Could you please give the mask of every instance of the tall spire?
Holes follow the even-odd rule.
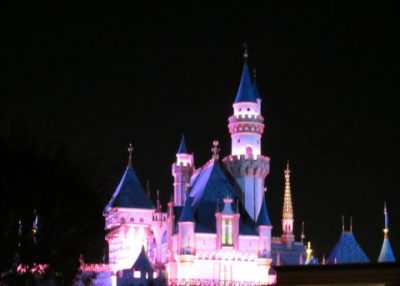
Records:
[[[387,211],[386,202],[384,202],[384,212],[385,226],[384,231],[385,239],[388,235],[389,230],[388,225],[388,215]]]
[[[248,57],[247,44],[243,44],[244,50],[243,56],[244,60],[244,64],[240,83],[235,100],[235,103],[244,102],[252,102],[256,103],[257,101],[257,97],[254,92],[253,84],[252,83],[248,66],[247,61]]]
[[[378,260],[378,262],[395,262],[395,258],[393,253],[389,239],[388,232],[389,232],[388,221],[388,214],[386,206],[386,202],[384,202],[384,212],[385,226],[383,230],[384,234],[384,238],[380,253]]]
[[[129,153],[128,165],[127,168],[132,169],[132,157],[133,147],[131,143],[130,142],[127,149]]]
[[[180,145],[177,151],[177,154],[188,154],[188,151],[186,146],[184,134],[182,134]]]
[[[294,219],[293,215],[293,211],[291,193],[290,176],[290,172],[289,161],[287,161],[286,168],[284,172],[285,176],[285,182],[284,199],[283,212],[283,216],[282,214],[283,219]]]
[[[282,236],[283,240],[290,244],[294,241],[293,228],[294,218],[293,211],[291,194],[290,177],[290,172],[289,161],[287,161],[286,168],[284,172],[285,178],[285,182],[284,199],[282,215]]]

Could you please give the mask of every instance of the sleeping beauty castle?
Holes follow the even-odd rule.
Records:
[[[296,241],[293,228],[294,218],[291,195],[290,168],[288,163],[283,173],[285,182],[282,217],[282,234],[278,237],[271,237],[272,224],[269,218],[267,201],[264,183],[270,168],[270,158],[261,152],[262,137],[265,125],[261,110],[261,100],[255,80],[250,74],[245,50],[243,69],[237,93],[233,103],[233,113],[228,119],[228,129],[231,136],[231,153],[224,158],[220,157],[218,141],[213,141],[209,161],[199,167],[194,167],[194,155],[189,152],[183,135],[176,156],[176,161],[172,163],[173,193],[165,211],[163,210],[158,195],[155,205],[149,198],[136,175],[132,161],[132,145],[128,147],[129,155],[128,165],[112,197],[104,209],[106,235],[105,239],[108,243],[108,264],[81,265],[82,272],[96,272],[95,285],[266,285],[275,284],[277,277],[272,265],[297,265],[311,262],[310,251],[303,243],[304,234],[302,230],[301,241]]]

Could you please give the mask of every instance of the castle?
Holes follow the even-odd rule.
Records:
[[[106,237],[109,247],[108,264],[82,267],[83,271],[95,271],[99,274],[96,285],[146,285],[148,280],[155,285],[164,283],[170,285],[267,285],[276,283],[276,274],[272,268],[273,265],[295,265],[311,263],[310,250],[303,245],[304,233],[301,234],[301,241],[296,241],[293,228],[294,216],[292,205],[289,162],[284,171],[285,184],[282,217],[282,233],[280,237],[271,237],[272,225],[269,218],[264,183],[270,167],[270,158],[261,152],[261,143],[265,125],[261,110],[261,101],[255,79],[251,77],[245,51],[243,69],[238,90],[233,103],[233,113],[228,119],[228,129],[231,136],[231,153],[224,158],[220,158],[218,141],[213,141],[211,159],[199,168],[194,167],[194,156],[188,150],[183,135],[176,156],[176,161],[172,164],[173,186],[173,197],[168,204],[167,211],[163,212],[159,198],[155,205],[150,200],[140,183],[132,165],[132,145],[128,147],[129,155],[128,165],[117,188],[104,210]]]

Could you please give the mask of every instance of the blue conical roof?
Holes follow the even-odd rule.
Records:
[[[128,208],[154,209],[154,205],[152,203],[146,195],[132,166],[129,164],[122,178],[111,199],[106,206],[104,211],[106,212],[115,207]]]
[[[256,224],[258,226],[262,225],[267,226],[268,226],[272,225],[270,221],[267,209],[265,198],[265,196],[263,196],[262,204],[261,207],[258,218]]]
[[[244,102],[252,102],[256,103],[257,101],[257,97],[254,92],[254,88],[251,79],[247,63],[245,63],[243,69],[240,83],[237,94],[235,99],[235,103]]]
[[[177,151],[177,154],[188,154],[188,152],[185,141],[184,135],[182,135],[180,145]]]
[[[154,268],[145,251],[143,245],[140,253],[135,262],[131,268],[133,270],[147,272],[154,272]]]
[[[194,222],[194,218],[192,208],[192,204],[193,200],[192,197],[188,196],[187,196],[186,200],[178,221],[181,222]]]
[[[352,232],[348,231],[343,231],[341,236],[339,240],[329,256],[327,262],[330,264],[339,264],[360,263],[370,263],[368,258],[356,240]]]
[[[389,239],[386,237],[385,236],[382,246],[378,260],[378,262],[395,262],[395,258],[393,253]]]

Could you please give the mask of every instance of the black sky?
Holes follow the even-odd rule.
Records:
[[[287,158],[291,162],[296,234],[300,232],[301,220],[305,221],[307,240],[312,240],[317,255],[328,255],[340,234],[342,214],[353,217],[355,236],[373,262],[377,259],[382,241],[383,201],[387,201],[391,219],[391,239],[396,257],[400,259],[399,158],[399,138],[398,32],[394,7],[338,4],[334,1],[310,4],[266,3],[262,6],[227,2],[208,6],[190,3],[180,6],[126,7],[114,3],[104,6],[62,4],[54,2],[41,6],[37,3],[24,5],[6,3],[1,10],[2,90],[1,95],[2,129],[14,128],[21,118],[26,122],[26,132],[38,142],[61,141],[68,148],[69,160],[76,165],[95,164],[96,173],[86,173],[87,177],[102,182],[104,203],[110,197],[126,166],[128,141],[134,144],[133,164],[143,183],[149,179],[153,189],[160,189],[164,203],[172,191],[171,167],[181,134],[185,133],[188,145],[195,153],[195,166],[200,166],[209,159],[212,139],[220,139],[223,155],[229,154],[230,142],[227,126],[243,65],[241,43],[248,42],[251,65],[257,67],[257,80],[262,98],[266,127],[263,139],[263,153],[271,157],[271,172],[266,181],[269,212],[274,225],[274,235],[279,235],[283,192],[283,171]]]

